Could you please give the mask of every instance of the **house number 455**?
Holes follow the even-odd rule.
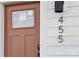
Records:
[[[61,43],[63,42],[63,35],[62,34],[58,36],[58,42]],[[64,26],[59,26],[59,33],[63,33],[64,32],[63,27]],[[59,22],[62,24],[63,22],[63,17],[62,15],[58,21]]]

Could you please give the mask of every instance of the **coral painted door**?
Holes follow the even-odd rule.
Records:
[[[4,56],[11,57],[37,57],[39,54],[39,49],[38,49],[40,41],[39,38],[40,40],[40,2],[30,2],[26,3],[19,4],[9,5],[5,5],[5,26],[4,24],[5,28],[5,45],[4,43],[5,47]]]

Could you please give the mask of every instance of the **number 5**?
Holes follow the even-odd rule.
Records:
[[[63,31],[64,31],[62,27],[64,26],[59,26],[59,33],[63,33]]]
[[[64,42],[63,41],[62,35],[59,35],[58,38],[58,42],[60,43]]]

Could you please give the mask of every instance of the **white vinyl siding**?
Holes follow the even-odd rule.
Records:
[[[42,47],[41,49],[45,50],[40,53],[44,53],[45,51],[45,56],[73,56],[71,55],[76,56],[78,56],[79,54],[79,2],[78,1],[72,2],[74,1],[64,1],[64,12],[62,13],[55,13],[54,10],[54,3],[55,5],[54,1],[49,1],[44,3],[46,3],[46,6],[44,8],[47,10],[44,10],[45,14],[46,14],[48,15],[43,15],[43,19],[42,19],[43,21],[46,16],[48,18],[45,20],[47,24],[43,26],[48,26],[46,28],[47,32],[46,30],[47,36],[45,40],[44,38],[44,42],[45,42],[43,45],[45,48]],[[63,26],[64,31],[61,35],[63,35],[63,42],[61,43],[58,42],[58,36],[60,35],[59,30],[59,27],[60,25]],[[62,24],[59,22],[57,21],[59,20],[62,15],[63,17],[63,23]]]
[[[79,55],[79,49],[78,51],[79,47],[79,2],[70,2],[72,1],[69,2],[65,1],[64,4],[65,6],[63,7],[66,7],[66,11],[65,9],[63,13],[55,13],[54,10],[54,2],[48,2],[48,4],[47,8],[48,12],[47,11],[48,17],[47,15],[48,19],[48,40],[46,41],[48,41],[47,45],[48,53],[47,51],[47,56],[62,55]],[[62,25],[64,30],[63,34],[60,34],[63,35],[63,42],[61,43],[58,42],[58,35],[60,35],[59,31],[59,26]],[[62,24],[59,22],[57,21],[59,20],[62,15],[63,17],[63,24]]]

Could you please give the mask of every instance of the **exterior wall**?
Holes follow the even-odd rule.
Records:
[[[0,57],[3,56],[4,56],[4,9],[2,8],[4,8],[2,4],[0,2]]]
[[[51,3],[51,1],[47,2],[46,1],[42,1],[41,3],[40,1],[40,10],[41,8],[40,13],[40,53],[41,57],[44,56],[50,56],[65,55],[79,55],[79,29],[78,27],[79,23],[79,19],[78,21],[79,17],[79,2],[73,2],[71,1],[69,2],[70,1],[66,2],[65,0],[65,6],[64,4],[65,9],[63,13],[57,14],[54,12],[54,4],[53,0]],[[4,56],[4,9],[2,4],[0,2],[0,56]],[[59,44],[56,40],[57,40],[57,36],[59,35],[58,33],[58,29],[56,29],[59,25],[57,21],[59,20],[60,16],[63,16],[64,20],[63,26],[66,26],[64,27],[64,31],[65,31],[63,35],[64,35],[64,42],[63,44]],[[68,37],[66,36],[65,38],[65,35],[69,35],[72,37]],[[53,25],[53,28],[50,29],[50,27],[52,27]],[[52,37],[50,39],[50,36],[54,36]]]
[[[42,16],[43,14],[42,19],[44,23],[42,28],[44,29],[42,29],[45,34],[41,35],[45,37],[42,38],[44,38],[42,42],[41,40],[42,43],[41,52],[42,50],[41,55],[42,56],[70,56],[68,55],[73,56],[71,55],[75,56],[79,56],[79,2],[75,1],[77,2],[69,1],[65,1],[64,8],[65,6],[64,12],[63,13],[59,13],[59,14],[54,12],[54,2],[52,1],[48,1],[50,2],[46,2],[42,4],[44,5],[40,7],[42,7],[42,11],[43,11],[42,14]],[[58,37],[60,34],[59,33],[59,27],[60,25],[63,26],[64,32],[64,33],[60,35],[62,35],[64,36],[62,37],[64,41],[62,42],[64,43],[59,43],[58,41]],[[63,24],[60,24],[58,21],[62,15],[63,17]],[[44,12],[43,10],[44,9]]]

